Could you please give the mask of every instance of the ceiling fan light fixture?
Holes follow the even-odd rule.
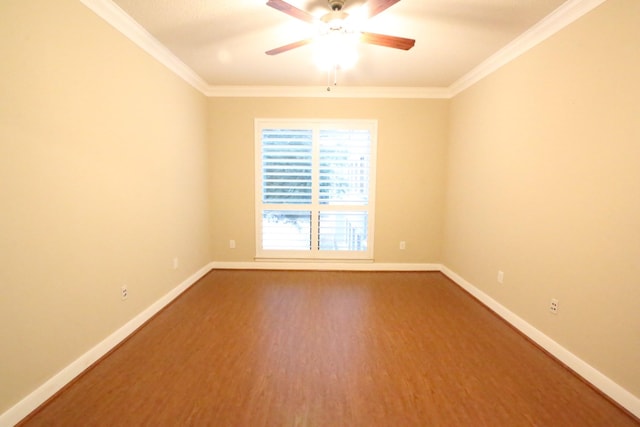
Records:
[[[351,32],[347,32],[340,30],[331,30],[326,33],[322,34],[315,38],[314,43],[314,61],[321,69],[326,71],[338,68],[343,70],[352,68],[358,60],[358,54],[357,45],[360,37],[358,33]]]
[[[346,0],[328,0],[330,11],[319,18],[290,4],[285,0],[268,0],[267,5],[288,15],[316,26],[317,36],[296,41],[265,52],[268,55],[277,55],[308,44],[314,44],[314,60],[322,69],[335,71],[352,67],[358,61],[358,51],[357,46],[358,42],[397,49],[408,50],[414,46],[416,40],[400,37],[361,31],[363,23],[368,19],[379,14],[401,0],[370,0],[366,3],[367,7],[361,7],[353,11],[353,16],[342,11]]]
[[[331,10],[335,11],[339,11],[343,8],[345,0],[328,0],[329,6]]]

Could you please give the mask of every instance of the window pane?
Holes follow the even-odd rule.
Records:
[[[368,217],[367,212],[336,212],[326,211],[319,214],[319,250],[346,251],[366,251],[367,247],[367,223]]]
[[[263,129],[262,134],[262,202],[270,204],[311,204],[312,190],[312,130],[280,129]]]
[[[311,248],[311,211],[266,210],[262,212],[262,248],[274,250],[305,250],[309,251]]]
[[[371,156],[370,130],[358,130],[336,129],[334,130],[320,130],[320,163],[319,178],[320,204],[327,205],[367,205],[369,196],[369,175]]]
[[[377,130],[375,120],[271,119],[256,119],[255,163],[256,167],[256,258],[287,258],[371,260],[373,256],[373,231],[374,211],[376,138]]]

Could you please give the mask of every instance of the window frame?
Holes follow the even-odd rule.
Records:
[[[346,261],[350,260],[373,261],[374,247],[375,212],[377,145],[377,133],[378,121],[374,119],[276,119],[256,118],[254,126],[255,185],[254,189],[255,201],[255,229],[256,259],[271,260],[335,260]],[[280,204],[268,204],[262,202],[262,129],[283,129],[312,130],[312,200],[310,204],[298,204],[294,205]],[[329,205],[320,203],[319,192],[320,183],[319,174],[320,130],[338,130],[340,129],[357,129],[368,130],[370,137],[368,199],[367,205]],[[274,210],[311,211],[311,250],[298,250],[262,249],[262,232],[263,210]],[[322,250],[318,249],[319,237],[319,212],[361,212],[367,211],[367,241],[366,250],[359,251],[341,250]]]

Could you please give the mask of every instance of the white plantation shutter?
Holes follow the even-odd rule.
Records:
[[[369,190],[371,147],[370,131],[359,129],[324,129],[320,131],[319,146],[319,201],[320,205],[343,206],[367,206],[369,199]],[[359,210],[352,212],[339,212],[327,210],[324,206],[319,216],[319,251],[367,251],[367,226],[368,212]]]
[[[366,251],[367,247],[367,234],[368,214],[366,211],[358,212],[347,212],[321,211],[319,217],[319,250],[324,251]]]
[[[262,133],[262,203],[281,204],[311,204],[312,192],[312,134],[311,130],[265,129]]]
[[[256,257],[286,258],[371,259],[373,252],[373,190],[375,182],[375,157],[376,125],[375,121],[296,121],[256,120]]]
[[[335,129],[337,130],[320,130],[320,136],[319,173],[320,203],[328,205],[367,205],[369,196],[369,177],[371,153],[371,144],[369,131],[363,130]]]

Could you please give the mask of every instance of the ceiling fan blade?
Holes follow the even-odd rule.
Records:
[[[368,19],[382,12],[391,6],[399,2],[401,0],[369,0],[367,4],[368,12]]]
[[[411,49],[415,44],[415,40],[406,38],[387,35],[366,32],[362,32],[361,41],[365,43],[398,49],[407,50]]]
[[[316,18],[311,14],[292,5],[282,0],[268,0],[266,4],[271,7],[275,9],[285,13],[293,17],[312,24],[316,22]]]
[[[308,44],[312,42],[314,40],[311,38],[307,39],[306,39],[298,41],[285,45],[279,47],[265,52],[268,55],[276,55]]]

